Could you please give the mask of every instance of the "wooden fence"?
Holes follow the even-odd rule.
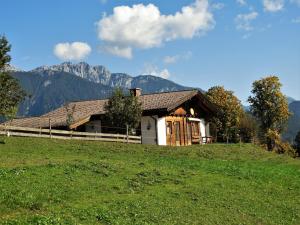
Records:
[[[32,128],[0,125],[0,135],[12,136],[27,137],[38,137],[45,138],[66,139],[83,140],[96,141],[119,142],[128,143],[132,143],[141,144],[141,136],[137,136],[117,134],[99,133],[80,132],[61,130]]]

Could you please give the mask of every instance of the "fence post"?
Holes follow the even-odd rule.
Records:
[[[10,137],[9,136],[9,132],[7,128],[7,124],[5,122],[5,130],[6,136]]]
[[[52,138],[52,134],[51,129],[52,129],[51,122],[51,118],[49,118],[49,132],[50,138]]]
[[[129,143],[129,136],[128,138],[129,134],[129,127],[127,123],[126,125],[126,142]]]

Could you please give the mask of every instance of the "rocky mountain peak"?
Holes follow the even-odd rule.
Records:
[[[42,66],[35,69],[29,72],[31,72],[38,73],[42,75],[53,75],[54,73],[61,72],[65,72],[73,74],[82,78],[86,79],[95,83],[100,83],[106,85],[108,84],[111,76],[111,74],[105,67],[100,65],[98,66],[92,66],[85,62],[74,63],[70,62],[64,62],[58,65],[48,66]]]
[[[6,65],[4,69],[4,71],[13,72],[22,72],[22,70],[12,65]]]
[[[124,89],[129,89],[133,87],[139,87],[149,93],[154,92],[169,91],[186,89],[183,86],[175,84],[174,82],[150,75],[141,75],[133,77],[125,73],[110,73],[105,67],[100,65],[96,66],[92,66],[85,62],[74,63],[70,62],[65,62],[58,65],[48,66],[42,66],[35,69],[29,72],[41,74],[44,78],[52,75],[62,75],[62,73],[68,73],[79,77],[94,83],[101,84],[107,86],[111,88],[120,87]]]

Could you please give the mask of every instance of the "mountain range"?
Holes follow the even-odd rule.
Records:
[[[125,73],[112,73],[103,66],[92,66],[84,62],[74,64],[69,62],[65,62],[61,64],[50,66],[42,66],[26,72],[13,67],[7,68],[15,78],[19,80],[22,87],[28,95],[26,99],[20,106],[18,114],[19,117],[38,116],[55,109],[71,101],[77,101],[108,98],[115,87],[121,87],[124,91],[128,91],[128,89],[137,87],[141,88],[143,93],[151,93],[192,89],[191,87],[186,87],[175,83],[169,80],[150,75],[141,75],[133,77]],[[283,136],[284,139],[292,142],[296,134],[300,129],[300,102],[288,97],[289,109],[294,114],[290,117],[287,130]]]
[[[21,105],[19,109],[18,116],[38,116],[61,106],[69,102],[74,101],[97,99],[107,98],[112,92],[114,88],[119,87],[123,88],[126,91],[131,88],[138,87],[142,89],[143,93],[150,93],[191,89],[191,88],[183,86],[162,78],[150,75],[142,75],[134,77],[124,73],[112,73],[103,66],[92,66],[84,62],[73,64],[69,62],[66,62],[59,65],[47,66],[42,66],[27,72],[18,70],[14,69],[16,68],[11,69],[12,75],[19,80],[22,87],[28,95],[26,99]]]
[[[286,132],[283,135],[283,139],[292,143],[294,141],[295,137],[300,130],[300,101],[294,101],[289,104],[289,109],[292,114],[289,119]]]

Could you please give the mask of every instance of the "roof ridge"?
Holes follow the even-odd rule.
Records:
[[[161,92],[151,93],[143,94],[140,96],[153,95],[163,94],[170,93],[186,92],[191,91],[199,91],[196,89],[187,89],[185,90],[168,91]],[[106,101],[110,98],[106,98],[104,99],[96,99],[86,100],[82,100],[72,101],[67,104],[82,102],[98,101]],[[61,107],[63,107],[62,105]]]
[[[161,92],[151,93],[143,94],[140,96],[151,95],[161,94],[170,93],[185,92],[190,91],[197,91],[197,89],[187,89],[185,90],[168,91]]]

